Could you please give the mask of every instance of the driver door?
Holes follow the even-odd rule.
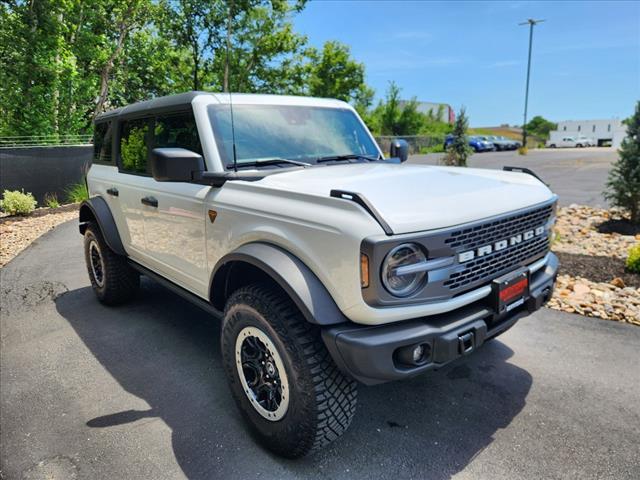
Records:
[[[155,204],[144,206],[144,226],[146,249],[151,268],[167,278],[197,294],[206,294],[208,287],[205,248],[205,221],[207,217],[204,206],[204,201],[211,187],[184,182],[157,182],[151,176],[147,181],[145,194],[155,200]],[[193,113],[190,109],[182,112],[154,116],[150,138],[150,148],[173,147],[183,148],[202,154],[202,150]]]

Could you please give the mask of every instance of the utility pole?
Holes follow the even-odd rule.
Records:
[[[528,19],[527,21],[519,24],[520,25],[529,25],[530,28],[529,37],[528,62],[527,69],[526,90],[525,95],[524,118],[523,128],[522,135],[522,146],[525,147],[527,140],[527,133],[526,129],[527,119],[528,103],[529,87],[530,79],[531,57],[532,50],[533,28],[536,24],[544,22],[546,20],[540,20]]]

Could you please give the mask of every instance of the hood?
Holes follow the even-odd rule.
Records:
[[[550,200],[554,194],[540,181],[528,174],[495,170],[403,164],[368,163],[327,166],[319,166],[267,176],[254,184],[266,187],[313,195],[329,196],[332,189],[343,190],[363,195],[375,208],[391,228],[394,234],[399,234],[443,228],[478,220],[535,205]]]

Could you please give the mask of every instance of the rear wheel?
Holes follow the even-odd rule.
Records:
[[[117,305],[125,302],[135,295],[139,287],[139,274],[127,263],[126,258],[113,252],[106,243],[98,226],[94,223],[89,223],[85,231],[84,243],[85,259],[92,287],[100,302],[110,305]]]
[[[306,321],[292,302],[283,292],[254,283],[233,293],[227,303],[222,327],[221,348],[224,366],[233,396],[243,416],[260,443],[277,454],[291,458],[298,458],[322,447],[336,439],[348,428],[355,412],[357,390],[355,381],[342,374],[332,360],[321,339],[319,329]]]

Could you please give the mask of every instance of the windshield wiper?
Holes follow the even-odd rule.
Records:
[[[351,160],[364,159],[370,161],[376,161],[380,159],[369,155],[357,154],[347,154],[345,155],[336,155],[321,157],[316,158],[316,163],[319,163],[333,161],[346,161]]]
[[[282,158],[272,158],[268,159],[259,159],[254,161],[246,162],[238,162],[236,166],[239,167],[253,167],[271,165],[286,164],[290,164],[298,166],[311,166],[311,164],[299,161]],[[227,168],[230,169],[234,168],[234,164],[227,164]]]

